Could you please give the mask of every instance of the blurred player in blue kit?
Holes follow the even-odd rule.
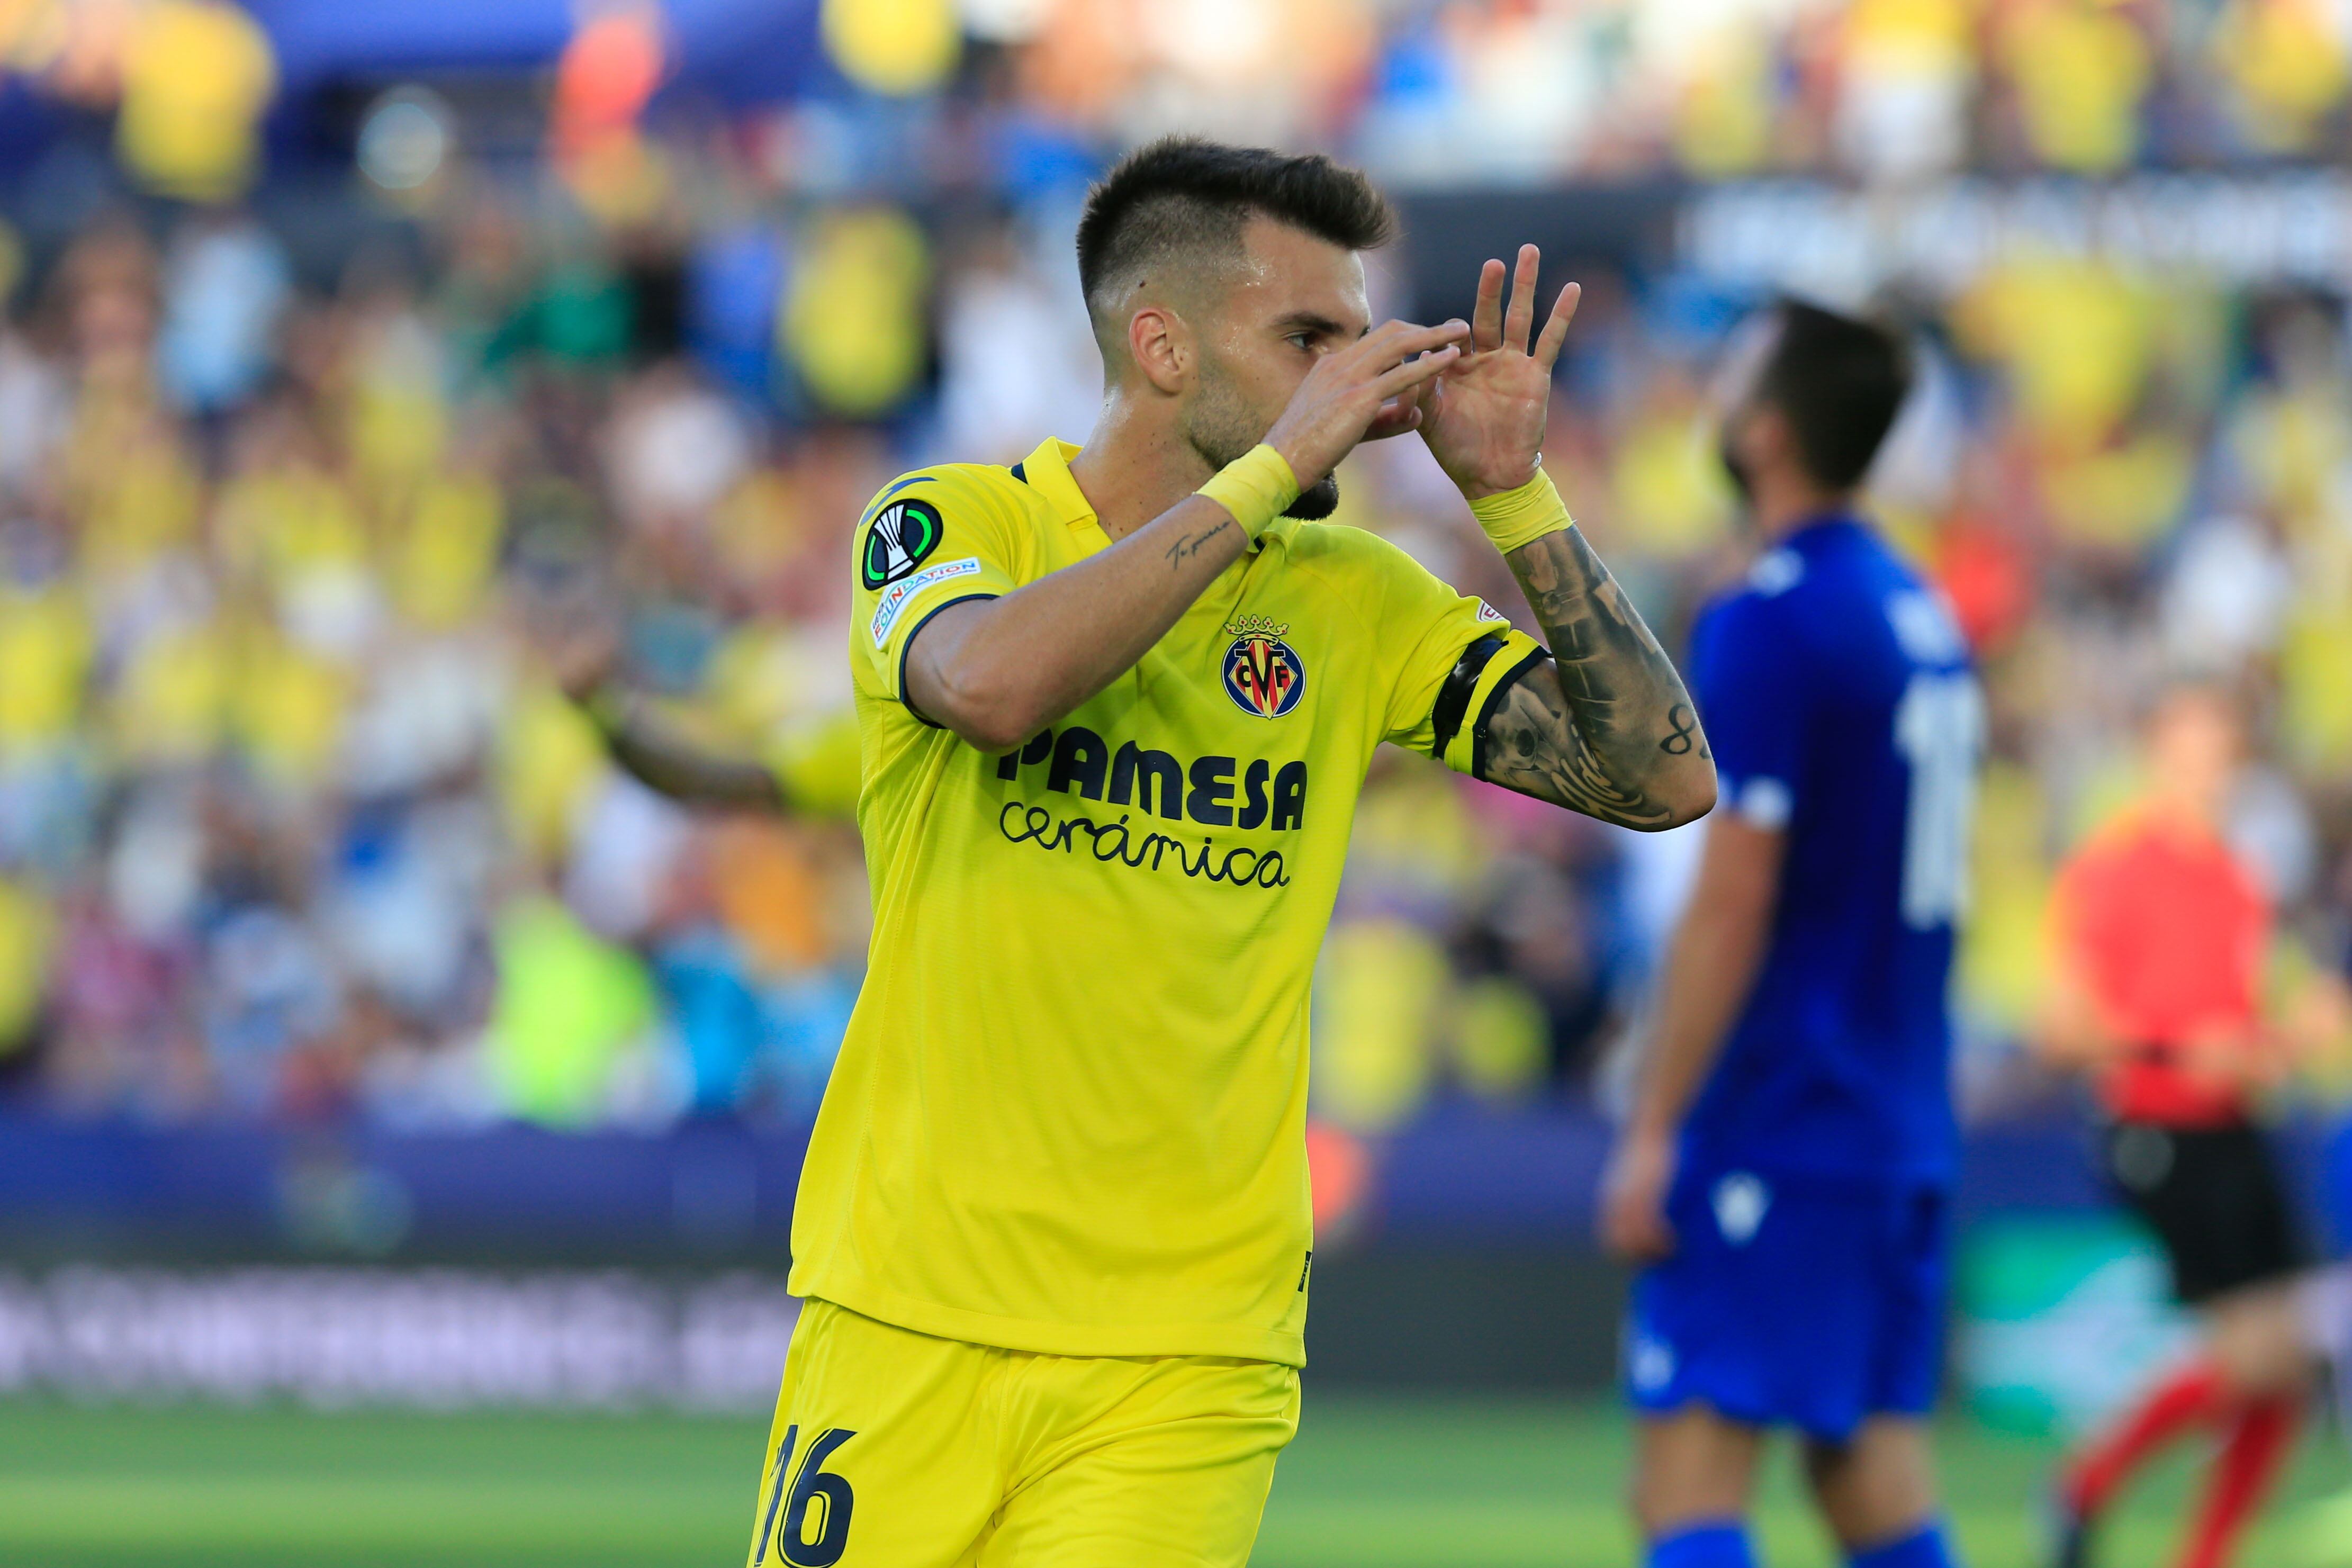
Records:
[[[1927,1426],[1938,1379],[1957,1136],[1948,1082],[1950,1031],[1947,995],[1985,712],[1966,647],[1948,609],[1855,510],[1855,493],[1901,406],[1910,379],[1903,345],[1881,328],[1791,302],[1753,323],[1733,353],[1722,447],[1760,552],[1746,580],[1701,616],[1686,667],[1722,785],[1690,900],[1670,945],[1634,1102],[1609,1172],[1601,1220],[1611,1248],[1643,1266],[1630,1303],[1625,1373],[1640,1422],[1633,1503],[1653,1568],[1742,1568],[1755,1561],[1743,1526],[1760,1449],[1771,1429],[1794,1429],[1818,1504],[1853,1568],[1944,1568],[1957,1561],[1941,1521]]]

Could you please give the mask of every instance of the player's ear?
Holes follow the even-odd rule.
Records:
[[[1164,305],[1147,304],[1135,310],[1129,318],[1128,335],[1129,354],[1141,375],[1157,390],[1171,396],[1181,393],[1192,372],[1195,354],[1190,329],[1178,314]]]

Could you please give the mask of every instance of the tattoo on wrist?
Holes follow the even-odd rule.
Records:
[[[1185,561],[1201,552],[1210,542],[1234,526],[1229,518],[1206,530],[1179,538],[1167,548],[1166,556],[1172,566],[1181,566]]]

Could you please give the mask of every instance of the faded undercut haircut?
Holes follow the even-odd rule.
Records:
[[[1902,341],[1885,327],[1790,300],[1775,310],[1777,332],[1757,384],[1757,400],[1776,408],[1788,422],[1801,463],[1811,479],[1831,491],[1844,492],[1858,487],[1894,423],[1911,384],[1909,356]]]
[[[1119,296],[1156,272],[1217,268],[1242,258],[1244,224],[1254,216],[1265,217],[1349,250],[1376,249],[1394,237],[1395,211],[1364,174],[1319,154],[1290,155],[1262,148],[1237,147],[1177,135],[1152,142],[1124,157],[1091,192],[1076,237],[1079,272],[1086,302],[1108,359],[1122,335],[1110,321]]]

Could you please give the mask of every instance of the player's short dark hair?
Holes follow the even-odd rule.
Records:
[[[1776,309],[1778,334],[1757,383],[1756,400],[1777,409],[1789,423],[1801,466],[1815,483],[1835,492],[1859,486],[1895,421],[1911,383],[1909,357],[1902,342],[1887,329],[1800,301],[1787,300]]]
[[[1263,148],[1234,147],[1193,137],[1172,136],[1151,142],[1123,158],[1091,191],[1076,237],[1080,280],[1090,311],[1097,309],[1105,284],[1152,265],[1240,255],[1244,225],[1253,215],[1265,216],[1350,250],[1377,249],[1395,236],[1395,211],[1364,174],[1320,154],[1291,155]]]

